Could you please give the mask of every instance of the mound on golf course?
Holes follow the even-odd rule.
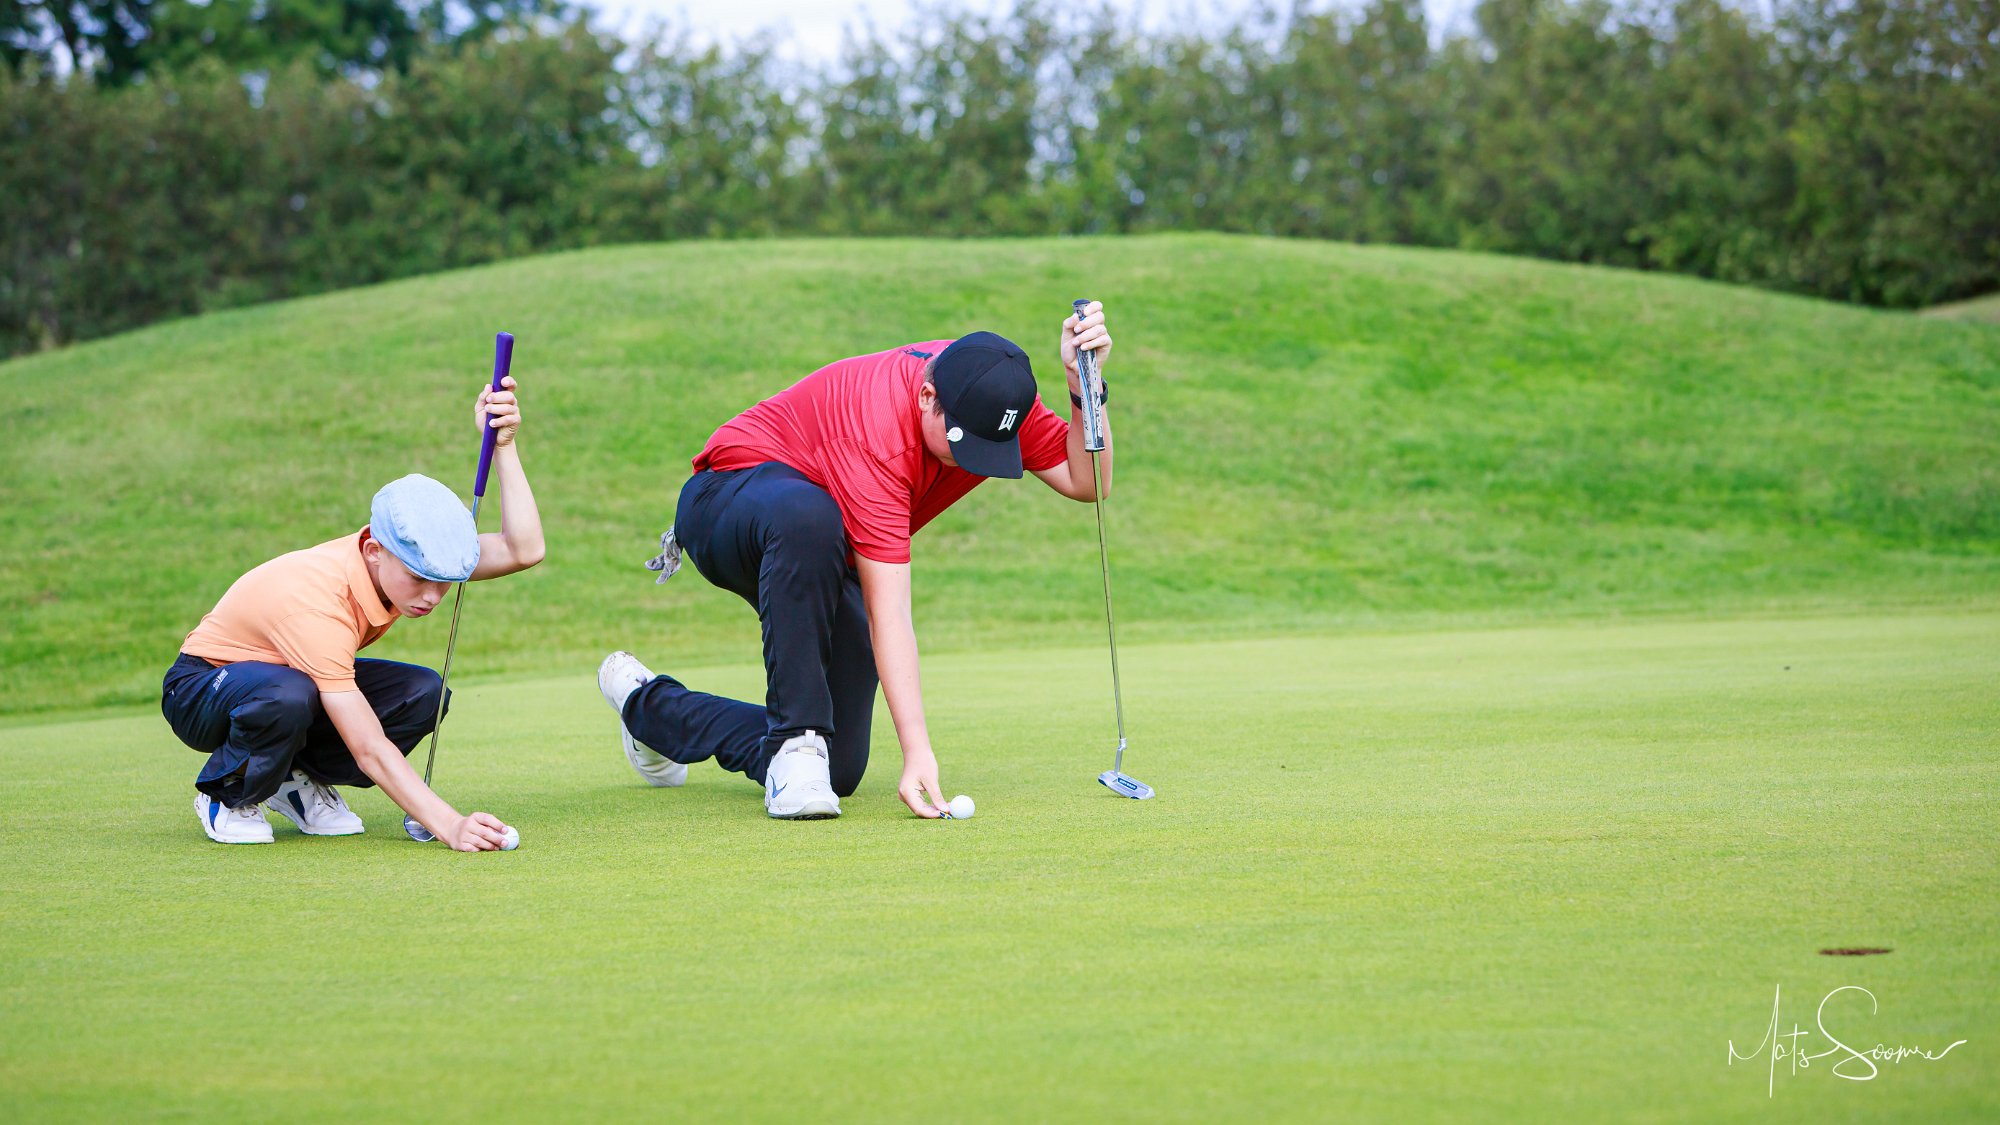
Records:
[[[718,243],[636,247],[554,256],[189,320],[1,366],[0,555],[1,713],[148,702],[174,645],[248,564],[361,526],[376,487],[414,470],[470,491],[475,459],[468,405],[490,367],[493,332],[513,331],[527,422],[521,444],[553,548],[545,566],[481,595],[461,650],[469,678],[579,667],[626,638],[672,636],[677,660],[755,660],[741,604],[651,582],[638,563],[654,553],[693,454],[718,423],[832,359],[987,326],[1028,346],[1049,401],[1063,401],[1055,331],[1075,295],[1106,300],[1117,345],[1107,369],[1121,447],[1113,524],[1118,603],[1134,641],[1419,621],[1517,621],[1658,611],[1706,614],[1934,602],[1994,591],[2000,567],[2000,334],[1981,324],[1927,321],[1693,281],[1471,255],[1208,236],[1111,240]],[[1101,616],[1090,512],[1037,487],[985,486],[915,541],[920,638],[931,650],[1094,643]],[[426,629],[396,629],[379,649],[387,657],[432,658],[441,640]]]
[[[1989,1052],[2000,1031],[2000,330],[1674,279],[1461,254],[1212,236],[1087,240],[702,243],[583,251],[198,318],[0,366],[0,717],[0,1120],[285,1115],[306,1120],[885,1119],[1988,1120],[2000,1112]],[[831,359],[984,326],[1021,340],[1057,401],[1056,328],[1074,296],[1104,299],[1117,345],[1108,369],[1120,460],[1108,514],[1134,772],[1161,796],[1122,802],[1094,783],[1114,744],[1092,514],[1032,482],[987,484],[915,539],[916,600],[930,718],[948,791],[978,798],[969,822],[918,822],[894,799],[896,743],[879,710],[873,770],[835,823],[766,820],[755,786],[701,765],[683,790],[651,790],[627,768],[591,673],[605,651],[626,646],[705,691],[759,693],[755,616],[690,572],[660,587],[644,569],[698,445],[719,422]],[[352,795],[368,834],[231,849],[207,842],[187,807],[198,762],[150,709],[180,637],[248,565],[361,526],[374,488],[413,470],[469,490],[476,446],[469,413],[498,329],[516,333],[525,460],[549,533],[544,565],[468,592],[438,789],[521,828],[520,851],[463,856],[409,842],[379,792]],[[1773,1026],[1939,1054],[1873,1065],[1773,1062]],[[404,622],[367,654],[438,663],[445,623]]]

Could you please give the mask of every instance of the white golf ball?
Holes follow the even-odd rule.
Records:
[[[520,839],[518,831],[510,826],[505,829],[504,837],[501,846],[501,850],[514,850],[519,847]]]
[[[947,806],[952,818],[957,819],[968,819],[974,816],[975,810],[975,803],[969,796],[961,794],[951,799]]]

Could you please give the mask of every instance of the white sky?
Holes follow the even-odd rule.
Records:
[[[789,31],[789,53],[806,61],[829,61],[838,55],[844,28],[860,28],[865,18],[886,32],[902,28],[916,7],[938,7],[934,0],[863,0],[851,3],[819,2],[812,0],[586,0],[602,12],[601,24],[629,34],[639,32],[651,21],[662,20],[675,27],[689,26],[699,41],[732,43],[771,27]],[[1183,26],[1203,18],[1201,13],[1240,12],[1252,7],[1250,0],[1106,0],[1114,10],[1138,17],[1143,27]],[[1474,0],[1426,0],[1426,8],[1434,31],[1467,20]],[[945,7],[989,13],[1012,7],[1006,0],[949,0]],[[1313,8],[1330,7],[1329,0],[1320,0]]]

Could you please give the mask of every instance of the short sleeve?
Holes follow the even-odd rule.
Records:
[[[354,669],[357,640],[351,625],[329,614],[308,611],[293,614],[280,620],[270,631],[271,644],[283,658],[285,664],[307,674],[322,692],[358,691]]]
[[[857,554],[880,563],[909,563],[912,512],[912,487],[872,454],[847,442],[835,442],[825,449],[828,490],[840,509],[850,545]]]
[[[1020,440],[1024,468],[1030,472],[1054,468],[1066,462],[1068,457],[1069,423],[1043,404],[1038,399],[1022,426]]]

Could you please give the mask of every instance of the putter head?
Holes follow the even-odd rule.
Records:
[[[411,817],[406,815],[403,821],[403,827],[405,832],[413,841],[421,843],[434,841],[435,837],[425,828]]]
[[[1117,795],[1137,800],[1151,799],[1154,795],[1154,791],[1151,787],[1116,770],[1103,772],[1097,780]]]

